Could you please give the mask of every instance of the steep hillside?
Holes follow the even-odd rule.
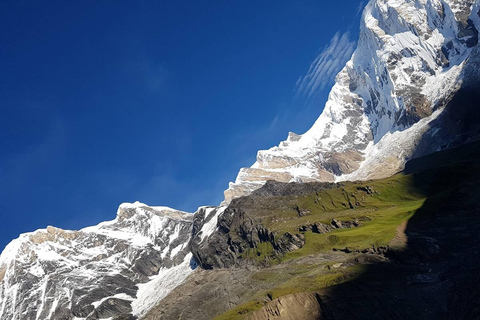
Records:
[[[407,163],[407,171],[386,179],[364,182],[349,182],[338,184],[284,184],[271,182],[251,195],[233,201],[219,221],[219,230],[208,239],[209,244],[192,250],[205,269],[196,271],[148,314],[144,319],[313,319],[472,319],[478,317],[480,289],[475,285],[480,273],[478,251],[480,236],[477,231],[480,226],[480,211],[476,203],[480,193],[477,181],[480,177],[480,142],[438,153]]]

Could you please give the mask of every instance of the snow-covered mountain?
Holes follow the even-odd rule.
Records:
[[[187,247],[191,232],[193,215],[164,207],[149,207],[138,202],[133,204],[123,204],[119,207],[116,219],[77,231],[70,231],[51,227],[22,235],[8,245],[2,253],[0,260],[0,320],[51,319],[88,319],[107,318],[121,314],[131,314],[140,315],[170,291],[172,283],[177,284],[179,278],[184,278],[195,266]]]
[[[134,319],[144,314],[184,280],[197,266],[188,245],[194,232],[197,236],[196,241],[200,243],[215,230],[217,219],[223,210],[215,207],[200,207],[195,214],[195,223],[193,220],[194,214],[180,211],[165,207],[153,207],[137,202],[132,204],[126,203],[120,205],[115,219],[76,231],[64,230],[50,226],[45,229],[25,234],[14,240],[5,248],[0,257],[0,320],[87,319]]]
[[[201,207],[194,215],[164,207],[152,207],[139,203],[121,205],[114,220],[77,231],[69,231],[51,227],[22,235],[7,246],[0,256],[0,320],[61,319],[133,319],[141,316],[184,280],[197,267],[189,248],[193,244],[197,247],[217,229],[217,221],[233,198],[248,194],[262,186],[268,180],[287,181],[328,181],[379,178],[390,175],[402,169],[408,159],[473,139],[480,133],[478,112],[473,112],[480,64],[478,38],[480,27],[480,0],[371,0],[364,9],[358,46],[351,59],[338,75],[323,112],[309,131],[302,135],[290,133],[287,140],[270,150],[259,151],[256,163],[250,168],[244,168],[225,193],[225,201],[221,207]]]
[[[479,0],[376,0],[369,2],[363,12],[358,46],[351,59],[337,76],[324,110],[311,129],[301,136],[290,132],[287,140],[269,150],[259,151],[254,166],[240,170],[236,180],[225,193],[227,203],[233,198],[247,194],[260,187],[268,180],[305,182],[366,179],[386,177],[403,169],[404,163],[414,155],[419,156],[446,146],[455,138],[448,134],[441,138],[439,133],[434,139],[435,143],[423,150],[417,150],[418,145],[425,135],[434,135],[442,128],[442,124],[432,125],[432,121],[439,117],[445,110],[452,98],[468,81],[478,83],[478,79],[466,79],[470,68],[473,77],[477,73],[478,33],[480,26]]]

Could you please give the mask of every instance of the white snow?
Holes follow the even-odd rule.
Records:
[[[161,269],[157,275],[152,277],[150,282],[138,284],[139,289],[137,293],[137,299],[134,300],[132,304],[133,314],[140,318],[175,288],[183,282],[193,271],[190,265],[192,254],[188,253],[185,257],[182,263],[169,269],[165,268]]]
[[[102,304],[105,301],[109,299],[114,298],[129,301],[133,301],[134,299],[134,298],[124,293],[119,293],[121,294],[112,295],[114,296],[105,297],[98,301],[92,303],[92,305],[96,308]]]
[[[225,206],[217,208],[218,207],[206,207],[204,208],[205,212],[205,219],[207,219],[211,213],[215,210],[216,210],[215,215],[211,217],[209,221],[202,226],[201,233],[201,242],[202,242],[212,234],[215,230],[217,225],[218,219],[219,216],[225,211],[226,207],[227,206]]]
[[[345,181],[368,180],[374,172],[378,170],[379,167],[388,165],[390,157],[396,157],[400,163],[405,158],[407,158],[411,155],[407,152],[413,149],[413,145],[418,142],[419,137],[430,128],[429,124],[439,116],[442,110],[438,110],[429,117],[422,119],[411,127],[401,132],[388,133],[376,144],[371,143],[365,151],[366,153],[366,159],[361,165],[360,169],[350,174],[343,175],[336,177],[336,182]]]
[[[177,240],[182,232],[188,232],[193,215],[166,207],[153,207],[137,202],[133,204],[120,204],[116,219],[77,231],[62,230],[50,227],[21,235],[4,249],[0,258],[0,274],[5,274],[0,281],[0,319],[22,320],[22,314],[17,314],[11,319],[16,307],[26,311],[35,307],[37,319],[53,316],[56,307],[61,303],[70,302],[66,307],[72,307],[74,290],[78,288],[94,288],[103,277],[115,276],[131,268],[147,247],[151,250],[171,252],[170,257],[178,255],[185,248],[189,238],[181,242]],[[17,282],[18,274],[24,271],[31,273],[32,289],[27,292],[20,290]],[[131,296],[113,293],[92,304],[96,307],[110,297],[133,301]],[[49,278],[52,273],[59,276],[58,284],[47,289]],[[177,276],[169,280],[170,286],[174,286],[173,280],[179,281]]]
[[[172,258],[176,256],[181,250],[185,248],[186,244],[187,243],[183,243],[176,246],[176,247],[171,250],[170,258],[171,256]]]

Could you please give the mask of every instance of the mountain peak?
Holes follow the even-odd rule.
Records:
[[[192,220],[193,214],[178,210],[169,207],[163,206],[149,206],[143,203],[137,201],[133,203],[122,203],[119,207],[117,211],[117,219],[121,221],[132,218],[135,215],[141,215],[152,216],[150,215],[169,217],[173,219],[186,220]]]
[[[453,135],[440,134],[429,148],[418,149],[418,145],[423,138],[441,127],[433,128],[432,123],[445,112],[434,112],[447,109],[450,101],[466,82],[465,73],[472,57],[478,49],[478,32],[480,28],[479,1],[439,0],[428,1],[386,0],[369,1],[363,12],[358,45],[350,60],[338,75],[322,113],[312,127],[304,135],[291,135],[276,147],[258,152],[257,161],[249,168],[242,168],[236,179],[225,192],[225,203],[229,203],[233,198],[249,194],[260,187],[269,179],[284,182],[332,181],[341,180],[383,178],[402,170],[405,162],[413,156],[420,156],[436,150],[456,139]]]

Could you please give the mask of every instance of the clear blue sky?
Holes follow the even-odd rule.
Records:
[[[301,96],[295,99],[295,85],[299,77],[306,75],[311,64],[336,34],[349,31],[351,40],[357,38],[359,20],[358,1],[180,1],[40,1],[5,0],[0,2],[0,250],[21,233],[52,225],[67,229],[76,229],[114,218],[119,203],[139,201],[152,205],[164,205],[192,212],[200,205],[218,204],[223,198],[223,191],[235,178],[239,168],[253,164],[257,150],[272,147],[286,138],[288,131],[302,133],[310,127],[321,112],[333,79],[327,74],[327,85],[311,99]]]

